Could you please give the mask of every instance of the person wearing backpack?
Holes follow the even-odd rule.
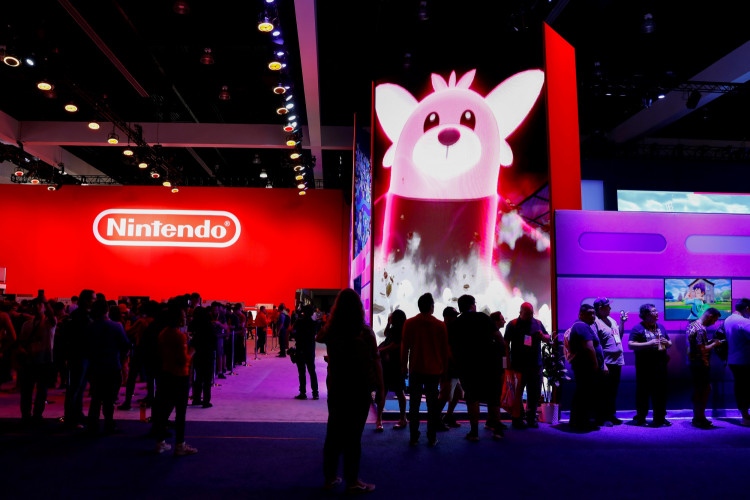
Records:
[[[705,416],[705,410],[711,389],[710,380],[710,355],[712,350],[721,344],[721,340],[715,338],[709,342],[708,340],[707,327],[714,325],[721,315],[720,310],[713,308],[708,308],[702,314],[700,318],[689,325],[686,331],[686,336],[688,344],[688,354],[690,361],[690,367],[694,388],[693,395],[694,413],[692,425],[701,429],[709,429],[713,427],[711,422]]]
[[[586,432],[600,429],[592,421],[595,415],[596,392],[602,376],[606,376],[607,370],[599,339],[593,327],[596,318],[594,307],[589,304],[581,304],[579,311],[579,318],[571,327],[565,338],[566,354],[574,373],[576,385],[575,391],[571,405],[570,420],[570,426],[576,430]]]

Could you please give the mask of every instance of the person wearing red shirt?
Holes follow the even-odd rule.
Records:
[[[268,321],[265,306],[261,306],[255,318],[254,322],[256,329],[256,346],[257,352],[263,354],[267,353],[265,349],[266,345]]]
[[[428,412],[427,427],[428,444],[433,447],[437,442],[437,429],[439,425],[441,408],[438,402],[438,388],[441,376],[446,372],[450,355],[446,325],[431,315],[434,311],[434,301],[431,293],[426,293],[418,299],[419,314],[407,320],[404,326],[401,353],[402,373],[406,373],[408,367],[410,396],[409,409],[410,431],[410,445],[416,445],[420,436],[419,427],[419,410],[422,394],[425,394]]]

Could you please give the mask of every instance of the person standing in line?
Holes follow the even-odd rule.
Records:
[[[306,370],[309,375],[313,401],[319,399],[319,390],[317,376],[315,369],[315,326],[311,318],[312,312],[312,306],[307,305],[302,308],[297,319],[294,324],[293,337],[295,340],[296,358],[299,380],[299,394],[294,398],[300,400],[307,400],[306,387]]]
[[[89,377],[91,385],[91,400],[89,410],[87,431],[91,433],[97,433],[100,410],[104,417],[104,432],[108,434],[115,432],[114,407],[121,383],[122,360],[130,348],[130,343],[126,335],[123,325],[108,318],[108,310],[120,310],[116,308],[110,308],[105,301],[97,301],[92,305],[91,314],[93,321],[87,328],[87,337],[89,368]]]
[[[750,299],[743,298],[736,304],[734,313],[724,321],[724,327],[727,335],[728,357],[727,361],[734,378],[734,389],[737,406],[742,418],[741,425],[750,427],[750,415],[749,411],[750,405]]]
[[[83,401],[84,393],[88,380],[87,376],[88,360],[86,356],[86,329],[91,322],[90,311],[96,297],[94,290],[85,289],[79,294],[78,305],[70,314],[70,319],[65,332],[67,345],[69,380],[65,396],[64,423],[66,427],[83,427],[85,417],[83,413]]]
[[[601,377],[607,370],[604,360],[599,339],[593,327],[596,318],[594,308],[589,304],[581,304],[579,311],[579,317],[566,334],[566,348],[569,352],[568,359],[573,370],[576,384],[575,391],[571,405],[570,420],[570,426],[576,430],[586,432],[600,429],[592,421],[596,412],[595,403],[597,395],[596,390]]]
[[[440,386],[439,405],[441,409],[441,413],[447,402],[448,406],[443,418],[443,422],[444,428],[458,428],[462,425],[455,418],[454,411],[460,401],[464,396],[459,380],[454,356],[451,355],[446,373],[441,381]],[[442,312],[444,323],[448,332],[449,349],[453,354],[454,348],[454,339],[452,336],[452,331],[449,326],[458,316],[458,311],[454,308],[448,305]]]
[[[550,337],[542,323],[533,317],[534,310],[532,304],[525,302],[520,307],[519,317],[513,320],[506,326],[504,338],[510,349],[510,359],[511,369],[517,373],[519,378],[515,392],[515,400],[512,413],[512,426],[517,429],[538,428],[536,421],[537,406],[541,395],[542,369],[541,342],[550,343]],[[526,387],[527,399],[527,406],[524,423],[522,395]]]
[[[216,355],[217,339],[208,309],[199,306],[193,309],[193,318],[191,324],[192,337],[189,345],[195,350],[192,360],[195,374],[195,379],[193,383],[193,396],[192,405],[196,406],[200,405],[204,408],[209,408],[213,406],[211,402],[211,389],[214,372],[214,360]]]
[[[653,416],[652,427],[668,427],[672,425],[666,418],[667,382],[668,349],[672,343],[664,326],[658,323],[658,312],[653,304],[643,304],[640,308],[639,316],[643,320],[639,324],[634,326],[629,336],[629,348],[635,352],[636,382],[636,407],[637,413],[633,420],[633,424],[641,426],[646,425],[646,417],[648,413],[650,399],[653,409]]]
[[[12,380],[11,365],[11,356],[17,340],[17,336],[10,317],[7,311],[10,310],[10,306],[5,302],[0,302],[0,329],[0,384]],[[66,382],[64,379],[62,382]]]
[[[279,342],[280,354],[276,357],[287,357],[288,341],[289,317],[288,313],[283,303],[280,303],[278,310],[277,325]]]
[[[694,406],[692,425],[701,429],[707,429],[712,428],[712,423],[704,416],[711,388],[710,381],[710,355],[712,350],[723,341],[714,338],[710,343],[708,339],[707,328],[715,324],[722,314],[718,309],[710,307],[702,313],[700,318],[689,325],[686,331],[691,372],[694,388],[692,397]]]
[[[622,343],[621,330],[615,320],[610,315],[612,309],[608,298],[599,298],[593,302],[596,315],[594,326],[601,346],[608,375],[602,377],[601,395],[597,418],[597,425],[608,427],[623,424],[622,420],[616,418],[616,400],[621,378],[622,367],[625,363]],[[619,318],[623,328],[628,314],[624,314]]]
[[[255,318],[254,323],[256,330],[256,351],[261,354],[266,354],[266,349],[267,333],[268,323],[265,306],[260,306]]]
[[[26,321],[23,325],[18,340],[23,354],[19,363],[18,377],[20,381],[20,405],[22,421],[27,424],[33,422],[41,422],[46,402],[49,379],[53,369],[53,356],[54,338],[57,322],[51,307],[44,297],[42,294],[31,301],[31,310],[34,314],[33,319]],[[36,396],[33,400],[33,417],[32,414],[32,396],[36,387]]]
[[[323,455],[324,488],[330,490],[342,482],[337,475],[339,458],[343,455],[345,481],[347,493],[364,493],[373,491],[376,485],[363,482],[359,477],[362,432],[370,409],[372,390],[384,397],[382,370],[377,350],[375,335],[365,322],[363,305],[358,294],[353,289],[344,289],[336,298],[330,318],[315,340],[327,346],[328,373],[327,380],[329,413]]]
[[[158,440],[156,448],[158,454],[172,449],[165,439],[167,435],[166,427],[169,416],[175,410],[175,456],[181,456],[195,454],[198,450],[185,442],[185,420],[190,386],[189,377],[189,370],[193,349],[189,348],[187,335],[180,330],[185,324],[186,320],[185,307],[176,300],[172,298],[168,304],[167,315],[167,326],[158,335],[158,348],[161,361],[161,370],[157,384],[156,399],[154,409],[152,434],[156,436]]]
[[[442,376],[447,370],[450,353],[446,328],[444,323],[434,317],[434,299],[430,293],[426,293],[418,298],[419,314],[405,321],[401,349],[401,366],[403,374],[409,373],[409,391],[410,395],[409,410],[410,445],[418,445],[419,435],[420,416],[419,412],[423,393],[426,399],[428,415],[427,420],[427,428],[428,446],[437,445],[437,431],[440,424],[440,406],[438,405],[439,383]]]
[[[398,430],[407,428],[406,411],[405,382],[401,367],[401,351],[403,328],[406,321],[406,315],[402,310],[396,309],[391,314],[384,332],[386,338],[378,347],[383,373],[385,392],[393,391],[398,401],[400,418],[393,428]],[[382,417],[385,405],[378,405],[375,432],[383,432]],[[377,401],[385,401],[385,397],[380,398],[378,394]]]

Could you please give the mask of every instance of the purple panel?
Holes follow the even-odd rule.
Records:
[[[722,254],[710,253],[695,253],[688,250],[685,242],[692,236],[720,236],[747,237],[750,232],[750,215],[722,214],[654,213],[628,212],[602,212],[561,210],[555,212],[555,222],[557,269],[558,275],[602,275],[670,277],[709,275],[719,277],[750,277],[750,253],[731,252],[737,246],[729,246]],[[641,235],[645,233],[661,235],[666,242],[666,247],[658,253],[629,249],[625,251],[613,248],[607,241],[615,231],[619,235],[628,234]],[[587,241],[601,235],[602,241],[598,250],[583,248],[578,242],[585,233]],[[733,245],[746,240],[732,238]],[[589,247],[596,244],[586,243]]]
[[[687,238],[685,245],[690,252],[697,253],[729,254],[750,255],[750,236],[733,236],[711,235],[695,235]]]
[[[599,232],[595,233],[589,232],[584,232],[579,238],[579,244],[584,251],[605,251],[628,252],[662,252],[666,247],[666,239],[660,234]]]

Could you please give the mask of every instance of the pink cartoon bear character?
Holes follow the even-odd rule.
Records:
[[[408,239],[417,233],[421,240],[421,258],[426,262],[432,260],[446,262],[445,258],[428,255],[438,253],[449,256],[447,263],[456,258],[465,258],[468,253],[477,251],[487,271],[491,267],[498,198],[497,189],[500,167],[512,165],[513,153],[506,140],[526,118],[540,94],[544,81],[544,73],[540,70],[523,71],[506,79],[485,97],[470,89],[476,70],[471,70],[458,79],[453,71],[447,82],[437,74],[432,75],[433,92],[419,102],[406,89],[394,84],[378,84],[375,93],[375,107],[379,122],[392,144],[383,157],[383,167],[391,168],[390,185],[386,198],[382,246],[382,254],[386,261],[391,254],[404,254]]]

